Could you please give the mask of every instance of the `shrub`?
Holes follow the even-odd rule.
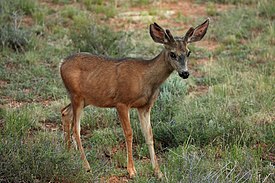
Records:
[[[122,57],[127,55],[133,48],[133,46],[130,39],[130,35],[126,33],[122,32],[115,32],[111,31],[108,27],[93,25],[83,25],[80,27],[77,26],[72,29],[70,36],[76,49],[80,51],[89,52],[95,54],[108,56],[115,57]]]
[[[117,13],[116,9],[116,5],[114,1],[105,2],[102,0],[83,0],[83,2],[87,9],[97,14],[101,14],[102,15],[106,17],[104,18],[109,18],[114,17]]]
[[[88,177],[82,167],[81,161],[78,155],[74,155],[71,153],[69,153],[64,149],[59,137],[52,133],[48,133],[46,134],[36,135],[34,139],[28,139],[27,141],[17,140],[9,137],[1,138],[0,145],[0,178],[1,182],[83,182],[87,181]]]
[[[255,11],[251,10],[252,9],[246,8],[244,12],[244,8],[237,8],[233,10],[230,10],[219,17],[219,21],[213,22],[213,26],[214,26],[213,30],[218,30],[216,29],[224,30],[222,31],[214,32],[209,34],[212,38],[225,44],[226,45],[234,44],[235,47],[237,42],[239,44],[242,39],[246,40],[247,39],[253,39],[254,37],[253,30],[262,30],[264,22],[263,22],[256,18],[251,19],[250,17],[255,17]],[[238,29],[235,28],[238,27]]]
[[[30,36],[31,35],[29,31],[25,30],[20,28],[15,25],[11,25],[7,24],[0,27],[0,40],[1,48],[7,47],[12,49],[17,52],[26,51],[28,48]]]
[[[27,2],[31,2],[29,1],[16,1],[15,5],[13,2],[8,0],[5,0],[0,2],[0,49],[2,49],[6,47],[10,48],[16,51],[24,51],[28,48],[30,37],[31,39],[31,33],[27,29],[23,29],[21,26],[22,17],[24,13],[28,14],[29,10],[33,12],[33,8],[29,7]]]
[[[260,15],[265,17],[268,18],[274,19],[275,17],[275,13],[274,15],[275,9],[275,2],[272,0],[265,0],[258,2],[258,7],[259,13]]]
[[[252,4],[258,2],[255,0],[209,0],[208,2],[220,3],[227,4],[248,4],[246,5]],[[204,2],[206,1],[199,0],[195,0],[198,2]]]
[[[168,182],[260,182],[264,181],[268,182],[272,182],[272,164],[261,164],[261,159],[260,154],[262,153],[257,152],[258,150],[244,147],[240,147],[234,146],[231,148],[226,149],[221,152],[216,150],[212,147],[208,147],[203,149],[199,149],[191,145],[186,145],[171,149],[166,154],[167,163],[164,166],[165,177]],[[217,157],[222,155],[222,158]]]

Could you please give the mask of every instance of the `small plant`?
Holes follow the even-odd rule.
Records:
[[[206,11],[209,16],[214,16],[218,15],[218,14],[215,4],[211,2],[210,2],[208,3],[207,4]]]
[[[29,30],[25,29],[23,29],[21,25],[23,13],[22,15],[22,8],[20,5],[21,1],[17,2],[19,7],[19,10],[16,10],[14,6],[11,1],[7,0],[5,0],[0,2],[0,50],[6,47],[14,50],[18,52],[27,50],[28,49],[29,41],[31,38],[31,34]]]
[[[130,3],[132,6],[138,6],[147,5],[153,2],[151,1],[153,0],[131,0]]]
[[[14,138],[15,139],[21,139],[21,138],[26,136],[29,130],[33,125],[33,121],[32,121],[28,112],[26,109],[22,109],[19,111],[20,110],[8,111],[4,111],[3,119],[4,123],[4,127],[3,131],[5,136]]]
[[[27,48],[29,43],[28,41],[30,38],[30,33],[26,30],[20,28],[16,26],[7,25],[0,28],[0,39],[1,47],[4,48],[4,47],[8,47],[18,52],[25,51]]]
[[[71,0],[52,0],[53,3],[60,4],[67,4],[71,2]]]
[[[258,2],[258,6],[259,12],[260,15],[265,17],[268,18],[274,19],[275,17],[275,13],[274,15],[275,9],[275,1],[271,0],[265,0]]]
[[[33,15],[33,14],[36,10],[37,9],[37,5],[35,0],[17,0],[17,8],[22,10],[25,13],[23,14],[29,15]]]
[[[115,32],[111,31],[108,27],[93,25],[88,25],[80,27],[82,28],[76,27],[71,31],[71,38],[76,49],[80,51],[89,52],[95,54],[116,57],[120,57],[127,56],[132,49],[133,49],[133,45],[131,44],[130,35],[126,33],[120,32]]]
[[[83,2],[85,6],[89,7],[95,4],[98,5],[103,5],[104,1],[102,0],[83,0]]]
[[[18,140],[15,140],[9,137],[1,138],[0,145],[0,180],[4,182],[80,182],[85,182],[89,180],[87,174],[82,170],[81,165],[81,160],[77,158],[79,156],[75,156],[71,153],[68,153],[63,147],[62,143],[57,135],[52,133],[50,133],[44,134],[36,135],[33,140],[30,139],[26,142]]]
[[[62,17],[64,17],[72,19],[74,18],[74,16],[78,15],[78,11],[79,13],[78,9],[77,9],[72,6],[66,6],[61,12]]]
[[[208,2],[220,3],[227,4],[252,4],[257,2],[257,0],[209,0]],[[206,2],[201,0],[200,0],[196,0],[196,2]]]
[[[107,19],[110,18],[114,17],[117,13],[115,3],[111,1],[112,2],[105,2],[104,4],[103,0],[84,0],[84,4],[88,10],[93,12],[97,14],[100,14],[106,17]]]

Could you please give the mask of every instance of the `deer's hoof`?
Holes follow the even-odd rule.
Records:
[[[136,177],[137,172],[136,172],[135,168],[131,169],[128,169],[128,172],[131,179],[135,177]]]
[[[87,172],[91,172],[91,169],[89,163],[84,163],[84,168],[86,171]]]
[[[155,170],[154,173],[155,177],[159,179],[162,179],[163,177],[163,173],[158,169],[159,170]]]

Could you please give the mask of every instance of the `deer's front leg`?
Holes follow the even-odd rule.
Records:
[[[161,178],[163,175],[159,168],[159,167],[155,153],[154,149],[153,136],[150,120],[150,116],[151,106],[147,106],[149,107],[139,108],[138,109],[138,114],[141,125],[142,131],[144,135],[146,142],[148,146],[150,155],[151,161],[154,171],[155,176],[159,178]]]
[[[132,178],[136,175],[136,171],[134,165],[132,151],[132,141],[133,137],[132,130],[130,123],[129,111],[129,107],[127,107],[127,106],[122,104],[117,106],[117,109],[121,123],[126,141],[127,155],[127,170],[130,176],[130,178]]]

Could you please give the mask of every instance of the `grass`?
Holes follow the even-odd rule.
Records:
[[[73,2],[65,0],[56,0],[49,6],[37,1],[15,1],[5,0],[0,2],[0,79],[0,182],[107,182],[112,179],[127,180],[131,182],[158,182],[153,173],[149,158],[149,153],[140,128],[136,111],[131,110],[131,122],[134,134],[134,157],[138,176],[134,179],[128,179],[126,167],[127,162],[124,138],[115,109],[101,109],[93,107],[86,108],[81,122],[83,143],[93,173],[84,173],[78,151],[72,150],[68,152],[64,146],[60,115],[60,109],[69,102],[59,75],[59,64],[61,59],[75,52],[84,51],[115,57],[133,56],[154,57],[162,48],[151,41],[147,30],[115,31],[112,25],[103,25],[102,20],[107,21],[115,16],[106,17],[106,10],[99,13],[89,8],[89,3],[95,3],[99,6],[107,6],[115,2],[95,1],[90,0]],[[201,47],[200,43],[190,46],[192,53],[190,60],[191,77],[183,82],[175,73],[162,85],[160,95],[152,111],[151,116],[156,150],[164,177],[162,182],[274,182],[274,163],[275,109],[274,44],[275,27],[273,14],[274,2],[265,0],[260,2],[252,1],[210,1],[205,4],[197,1],[201,6],[205,6],[205,14],[212,16],[210,27],[205,39],[218,45],[212,50],[207,47]],[[236,4],[234,8],[217,13],[216,3]],[[176,18],[175,22],[190,22],[193,18],[175,14]],[[143,9],[150,1],[131,1],[130,3],[136,8],[142,5]],[[118,3],[116,11],[124,8]],[[26,17],[32,20],[30,24],[26,23]],[[60,7],[58,11],[51,8]],[[154,16],[161,16],[159,12]]]
[[[100,14],[104,16],[107,19],[114,17],[117,13],[116,6],[114,1],[106,2],[105,2],[102,0],[84,0],[83,2],[86,7],[89,11],[94,12],[96,14]]]

